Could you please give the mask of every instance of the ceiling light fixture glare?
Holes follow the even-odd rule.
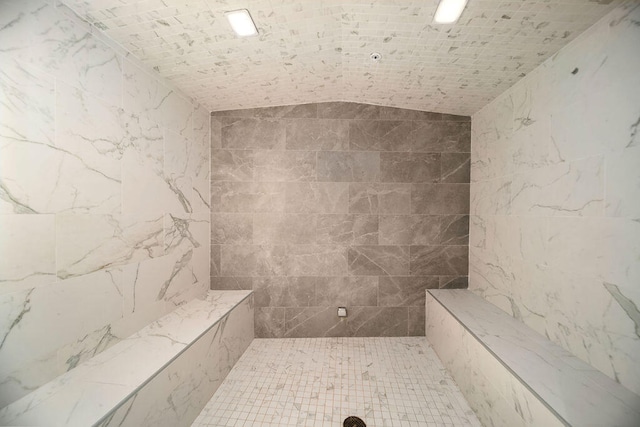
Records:
[[[463,11],[467,3],[467,0],[441,0],[439,4],[434,17],[434,22],[442,24],[450,24],[456,22],[459,18]]]
[[[248,10],[244,9],[239,10],[231,11],[225,13],[225,17],[226,17],[235,33],[240,37],[245,37],[257,35],[258,31],[254,22],[251,17]]]

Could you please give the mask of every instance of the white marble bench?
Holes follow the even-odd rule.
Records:
[[[0,410],[0,425],[30,426],[187,426],[191,424],[227,374],[254,338],[252,291],[210,291],[204,299],[191,301],[72,370],[39,388],[23,398]]]
[[[475,294],[468,290],[428,290],[427,294],[426,332],[427,338],[484,425],[499,426],[640,426],[640,397]]]

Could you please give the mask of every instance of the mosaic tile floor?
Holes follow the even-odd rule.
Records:
[[[480,424],[457,387],[424,337],[403,337],[399,338],[313,338],[291,339],[255,339],[195,421],[192,426],[289,426],[340,427],[347,416],[354,415],[363,419],[369,427],[476,426]]]

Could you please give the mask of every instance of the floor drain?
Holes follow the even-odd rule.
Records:
[[[357,417],[353,416],[350,416],[345,419],[343,423],[343,427],[366,427],[366,426],[365,422],[361,419]]]

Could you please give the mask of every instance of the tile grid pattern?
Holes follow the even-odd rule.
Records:
[[[194,423],[194,427],[225,426],[307,426],[320,427],[341,425],[346,416],[358,416],[370,425],[381,427],[468,426],[481,426],[453,381],[424,338],[405,337],[401,338],[351,338],[255,339]]]
[[[254,289],[256,308],[256,336],[261,337],[348,336],[400,336],[424,334],[424,289],[443,287],[466,287],[468,240],[469,118],[348,103],[325,103],[289,107],[231,111],[212,116],[212,289]],[[340,321],[336,314],[337,306],[349,307],[348,319]]]
[[[159,1],[131,0],[62,0],[146,63],[213,111],[325,101],[350,101],[467,115],[475,112],[603,16],[622,1],[548,0],[510,1],[500,0],[470,1],[458,24],[440,25],[432,23],[438,0],[329,0],[317,1],[229,0]],[[260,32],[259,38],[236,39],[224,17],[224,11],[249,8]],[[382,62],[370,63],[369,54],[375,51],[382,53]]]

